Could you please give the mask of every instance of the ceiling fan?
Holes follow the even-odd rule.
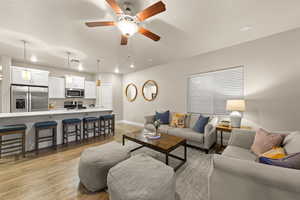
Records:
[[[159,41],[161,37],[157,35],[141,26],[141,22],[153,16],[165,11],[166,7],[164,3],[160,1],[154,4],[133,16],[129,13],[131,13],[131,9],[128,7],[125,9],[126,13],[124,13],[118,4],[115,0],[106,0],[106,1],[112,8],[118,17],[116,22],[114,21],[91,22],[87,22],[86,24],[88,27],[109,26],[117,26],[120,30],[122,34],[121,41],[121,45],[127,45],[128,39],[130,37],[136,33],[137,32],[155,41]]]

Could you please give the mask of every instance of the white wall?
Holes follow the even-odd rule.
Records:
[[[98,78],[96,76],[96,79],[101,79],[101,83],[112,83],[112,87],[113,91],[112,94],[113,102],[113,109],[116,116],[116,120],[122,120],[123,118],[123,103],[122,99],[123,95],[122,90],[123,85],[122,84],[122,80],[123,76],[119,74],[107,73],[100,73],[99,75],[98,73]],[[100,92],[99,87],[97,92],[98,100],[102,98],[99,98],[100,94],[101,96]],[[100,102],[97,102],[97,104],[100,104]]]
[[[129,103],[124,95],[123,100],[123,106],[124,120],[143,123],[143,117],[148,114],[152,114],[156,109],[169,109],[173,111],[186,112],[187,76],[193,74],[243,65],[245,68],[245,91],[247,106],[245,116],[246,119],[271,130],[300,130],[300,86],[300,29],[298,29],[269,37],[208,53],[200,55],[187,59],[163,65],[124,75],[123,82],[123,92],[129,83],[133,83],[137,85],[139,89],[138,97],[135,102]],[[143,83],[148,80],[154,80],[158,83],[159,89],[159,93],[157,99],[152,102],[147,102],[142,98],[141,89]]]

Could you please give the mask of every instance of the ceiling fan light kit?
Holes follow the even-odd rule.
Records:
[[[117,25],[122,34],[123,35],[127,37],[131,37],[133,35],[137,32],[138,32],[139,27],[139,23],[136,19],[136,18],[129,15],[121,15],[118,20]]]
[[[112,21],[96,22],[88,22],[85,24],[89,27],[108,26],[117,26],[120,31],[122,34],[121,41],[121,45],[127,45],[128,39],[129,37],[133,36],[137,32],[155,41],[159,41],[161,37],[157,35],[146,29],[141,26],[141,22],[153,16],[165,11],[166,7],[164,3],[160,1],[154,4],[133,16],[130,15],[131,12],[129,7],[125,8],[125,14],[122,10],[118,4],[115,0],[106,0],[106,1],[112,8],[118,17],[117,22]]]

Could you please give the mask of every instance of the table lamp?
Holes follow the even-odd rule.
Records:
[[[231,127],[236,128],[240,128],[241,125],[242,113],[243,112],[245,111],[245,100],[241,100],[242,99],[238,100],[227,100],[226,109],[227,111],[231,111],[230,116],[231,123]]]

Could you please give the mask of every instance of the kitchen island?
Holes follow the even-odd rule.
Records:
[[[62,144],[62,120],[72,118],[78,118],[82,119],[85,117],[100,117],[101,115],[112,114],[112,109],[100,108],[88,108],[90,109],[57,110],[33,112],[5,113],[0,113],[0,125],[24,124],[27,126],[26,135],[26,151],[34,150],[35,130],[34,125],[36,122],[51,121],[55,121],[58,123],[57,130],[57,144]],[[40,148],[46,147],[52,144],[50,142],[40,143]],[[74,140],[70,137],[70,141]],[[49,131],[50,130],[44,130]]]

